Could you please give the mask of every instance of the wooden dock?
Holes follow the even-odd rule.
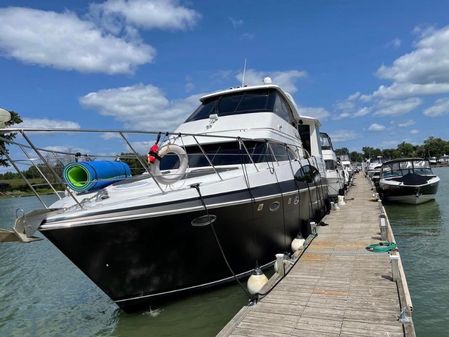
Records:
[[[402,265],[398,252],[391,253],[395,258],[391,259],[389,253],[373,253],[365,249],[369,244],[378,243],[381,238],[380,226],[385,226],[383,232],[390,241],[395,240],[387,216],[381,203],[374,200],[370,182],[360,173],[347,195],[347,204],[337,211],[333,211],[323,220],[330,225],[316,229],[318,234],[284,278],[278,283],[270,293],[255,305],[242,308],[217,336],[221,337],[230,336],[236,337],[251,336],[339,337],[349,336],[370,337],[386,336],[392,337],[415,336],[412,316],[412,306]],[[271,279],[269,283],[274,284],[277,279]],[[274,277],[280,278],[276,273]]]

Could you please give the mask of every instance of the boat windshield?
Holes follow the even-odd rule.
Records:
[[[431,169],[430,164],[427,160],[411,160],[407,161],[404,161],[388,163],[383,165],[382,170],[382,176],[385,178],[395,177],[399,177],[403,176],[407,174],[417,174],[423,176],[432,176],[433,174]]]
[[[289,122],[294,120],[291,110],[283,97],[274,89],[257,89],[227,94],[218,96],[214,96],[205,100],[193,113],[185,122],[189,122],[209,118],[209,116],[215,114],[219,116],[225,116],[250,113],[263,112],[272,112]]]
[[[243,146],[240,146],[239,142],[225,142],[227,143],[204,144],[200,146],[214,166],[231,165],[250,164],[251,160]],[[286,148],[283,144],[260,142],[256,141],[245,141],[245,145],[254,163],[292,160],[297,159],[297,155],[290,148]],[[190,168],[195,167],[206,167],[210,166],[209,162],[201,150],[197,145],[185,146],[188,157],[188,164]],[[161,159],[160,170],[167,170],[179,168],[179,159],[177,155],[169,153]]]
[[[329,136],[325,133],[320,133],[321,145],[322,150],[333,150],[333,148],[331,140]]]

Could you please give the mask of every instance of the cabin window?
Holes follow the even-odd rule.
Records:
[[[303,147],[310,155],[311,152],[310,131],[310,126],[308,125],[298,125],[298,130]]]
[[[325,133],[320,133],[321,145],[322,150],[333,150],[333,148],[330,137]]]
[[[278,94],[276,90],[270,89],[259,89],[250,91],[238,92],[219,96],[215,96],[205,100],[186,121],[187,122],[209,118],[210,114],[216,114],[219,116],[226,116],[240,114],[260,112],[273,112],[288,122],[293,121],[291,111],[285,100]]]
[[[291,122],[293,121],[291,117],[291,111],[284,99],[278,94],[276,94],[276,98],[273,109],[273,112],[285,120]]]
[[[319,182],[321,178],[321,176],[318,169],[313,166],[309,165],[304,165],[306,166],[303,166],[296,172],[295,176],[295,180],[309,183],[315,182]]]
[[[337,165],[336,161],[332,160],[325,160],[326,171],[327,170],[335,170],[337,169]]]
[[[232,165],[249,164],[251,161],[245,149],[237,142],[225,142],[227,143],[208,144],[202,145],[202,149],[206,152],[207,156],[214,166],[225,165]],[[271,143],[272,153],[266,142],[246,141],[244,143],[252,159],[256,163],[276,161],[273,157],[273,153],[278,161],[282,161],[289,160],[289,155],[291,160],[297,157],[295,153],[289,149],[287,150],[284,144]],[[198,146],[194,145],[185,148],[188,155],[189,167],[205,167],[210,166],[208,161]],[[168,154],[162,160],[160,164],[161,170],[165,170],[176,169],[179,165],[178,155]]]

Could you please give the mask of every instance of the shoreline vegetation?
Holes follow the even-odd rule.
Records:
[[[347,155],[354,164],[363,162],[370,158],[374,158],[381,156],[386,160],[404,157],[416,157],[429,159],[433,159],[432,167],[449,167],[449,148],[449,141],[434,137],[429,137],[420,145],[414,145],[410,143],[403,142],[398,144],[396,148],[384,149],[369,147],[363,147],[361,152],[354,151],[350,152],[347,148],[343,147],[335,150],[337,156]],[[49,157],[48,162],[52,165],[51,170],[43,164],[36,164],[21,172],[40,195],[51,194],[54,192],[42,177],[41,172],[47,177],[52,177],[53,171],[61,177],[64,169],[64,164],[75,160],[71,158],[61,158],[65,160],[55,160]],[[0,175],[0,198],[31,196],[34,194],[28,185],[22,178],[20,174],[9,171]],[[142,174],[143,170],[138,161],[129,153],[120,153],[120,159],[129,165],[134,175]],[[51,182],[57,191],[63,191],[64,187],[61,182]],[[7,162],[0,153],[0,166],[8,166]],[[435,163],[436,159],[441,159],[440,161]],[[145,161],[147,157],[141,157]]]

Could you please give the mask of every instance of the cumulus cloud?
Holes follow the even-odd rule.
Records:
[[[415,121],[413,120],[408,120],[397,124],[398,127],[403,128],[411,126],[415,124]]]
[[[58,69],[75,70],[82,72],[101,72],[109,74],[130,73],[138,66],[152,61],[156,52],[151,46],[135,40],[129,41],[104,32],[93,23],[89,21],[81,20],[76,14],[69,12],[60,13],[26,8],[10,7],[0,9],[0,50],[3,55],[14,58],[26,63],[53,67]]]
[[[123,21],[129,25],[145,29],[174,29],[183,30],[193,27],[197,22],[201,16],[198,12],[192,9],[179,5],[179,1],[173,0],[108,0],[103,3],[90,5],[90,12],[92,16],[98,19],[104,24],[109,27],[113,24],[119,24]]]
[[[61,120],[41,119],[32,118],[28,118],[24,117],[22,123],[15,125],[14,127],[24,128],[28,128],[51,129],[56,128],[69,129],[79,129],[80,125],[77,122]]]
[[[151,131],[171,131],[188,117],[199,104],[199,99],[201,95],[194,95],[184,99],[174,100],[169,100],[162,91],[162,90],[152,85],[147,85],[139,84],[134,86],[106,89],[90,93],[80,98],[80,103],[85,107],[95,109],[102,115],[107,116],[111,116],[125,124],[125,127],[133,129],[145,129]]]
[[[345,142],[348,141],[356,139],[360,137],[361,136],[352,130],[348,130],[342,129],[341,130],[337,130],[329,132],[329,134],[331,138],[333,143]]]
[[[385,130],[386,127],[383,125],[376,123],[374,123],[370,125],[368,129],[370,131],[379,132]]]
[[[417,42],[415,50],[402,56],[395,60],[391,66],[382,66],[378,69],[377,73],[379,77],[396,81],[397,82],[402,82],[419,84],[436,83],[449,83],[449,65],[448,61],[449,53],[449,25],[441,29],[425,35]]]
[[[302,116],[308,116],[316,118],[320,120],[321,121],[327,119],[330,115],[330,114],[327,110],[322,107],[301,107],[300,105],[299,110],[299,114]]]
[[[377,110],[373,114],[383,116],[394,115],[398,115],[407,113],[413,110],[421,104],[422,100],[418,98],[410,98],[410,99],[395,101],[396,100],[390,101],[383,101],[379,102]]]
[[[282,71],[265,72],[261,71],[257,71],[253,69],[247,69],[245,76],[245,84],[250,85],[259,85],[263,84],[263,79],[268,76],[272,78],[273,84],[278,85],[288,92],[293,93],[297,91],[296,81],[300,78],[302,78],[307,75],[305,71],[294,70]],[[235,77],[241,84],[243,74],[244,73],[240,72]]]
[[[444,94],[449,92],[449,25],[437,30],[432,27],[416,28],[415,33],[418,37],[413,50],[399,57],[390,65],[383,65],[379,67],[376,73],[379,78],[391,82],[387,84],[383,84],[371,93],[363,94],[357,92],[346,99],[336,104],[336,109],[340,114],[341,118],[348,117],[357,117],[372,113],[382,116],[404,114],[412,111],[421,104],[424,97]],[[432,117],[443,113],[445,109],[444,100],[436,101],[434,107],[425,110],[425,115]]]
[[[443,98],[436,100],[432,106],[428,108],[424,111],[424,115],[431,117],[436,117],[449,114],[449,98]]]

